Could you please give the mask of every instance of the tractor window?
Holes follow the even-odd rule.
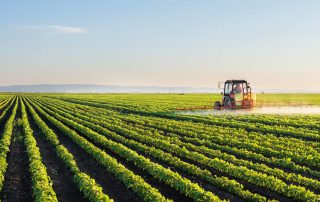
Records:
[[[231,93],[233,89],[232,88],[232,83],[226,83],[225,86],[225,94],[227,94],[227,95]]]
[[[234,93],[243,93],[243,83],[236,83],[235,85],[234,83],[233,90],[234,88]]]
[[[249,93],[248,92],[248,86],[245,84],[243,89],[245,94]]]

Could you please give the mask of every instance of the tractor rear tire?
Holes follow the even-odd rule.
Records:
[[[214,105],[214,109],[216,110],[220,110],[221,108],[221,103],[218,101],[216,101]]]
[[[225,97],[223,104],[223,107],[225,107],[225,109],[232,109],[233,107],[233,103],[232,98],[228,97]]]

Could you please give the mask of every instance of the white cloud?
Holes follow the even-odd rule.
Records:
[[[85,34],[88,32],[86,28],[78,27],[65,26],[57,25],[24,25],[22,26],[18,26],[17,25],[16,30],[23,31],[39,32],[45,34]]]

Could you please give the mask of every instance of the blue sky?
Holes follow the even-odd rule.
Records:
[[[259,1],[250,0],[240,1],[200,1],[176,1],[172,0],[128,1],[62,1],[28,0],[30,1],[7,0],[0,3],[0,66],[1,74],[0,85],[51,83],[65,83],[174,86],[215,87],[217,82],[232,78],[243,78],[249,80],[257,88],[305,89],[320,90],[320,85],[320,11],[320,1],[271,0]]]

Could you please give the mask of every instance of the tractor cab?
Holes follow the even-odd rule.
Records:
[[[223,89],[221,103],[220,101],[216,101],[214,105],[215,110],[216,109],[226,109],[224,108],[232,109],[245,108],[249,108],[253,107],[255,98],[253,96],[251,90],[250,84],[245,80],[228,80],[223,83],[218,84],[219,88]]]

